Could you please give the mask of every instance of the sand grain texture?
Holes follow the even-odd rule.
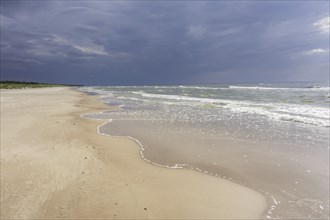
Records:
[[[1,90],[1,219],[15,219],[80,218],[134,218],[147,219],[166,218],[187,219],[191,218],[206,219],[212,218],[255,219],[261,216],[265,208],[265,198],[260,194],[250,189],[222,179],[189,170],[167,169],[154,166],[142,160],[139,156],[139,146],[133,141],[129,139],[103,136],[96,133],[96,127],[103,122],[82,118],[80,114],[100,111],[106,107],[93,98],[67,88],[43,88],[39,89],[9,90]]]

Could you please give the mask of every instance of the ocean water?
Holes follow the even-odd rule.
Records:
[[[329,86],[315,83],[299,82],[295,83],[282,83],[189,85],[173,86],[130,86],[82,87],[80,90],[90,94],[98,95],[102,101],[116,108],[104,112],[85,115],[83,117],[112,120],[98,128],[98,132],[115,136],[127,136],[132,138],[141,146],[141,157],[148,162],[158,166],[181,169],[193,169],[197,171],[227,179],[254,189],[263,194],[268,200],[269,208],[265,211],[264,218],[323,219],[329,217],[329,136],[330,116],[329,109],[330,101]]]

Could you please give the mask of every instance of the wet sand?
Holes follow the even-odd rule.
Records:
[[[99,135],[96,131],[97,126],[104,122],[79,117],[82,113],[97,112],[108,108],[91,97],[67,88],[41,88],[43,89],[1,90],[1,218],[6,219],[87,218],[121,218],[160,219],[168,218],[185,219],[256,219],[260,218],[266,209],[266,199],[258,192],[227,180],[190,170],[161,168],[147,163],[140,158],[139,153],[140,148],[133,140]]]
[[[187,132],[190,128],[186,126],[183,133],[174,129],[180,126],[173,123],[159,128],[159,121],[144,119],[129,120],[124,118],[122,119],[114,119],[109,123],[100,127],[100,131],[103,133],[121,136],[127,135],[138,139],[143,146],[142,154],[146,160],[159,165],[172,167],[177,165],[188,169],[192,169],[210,175],[217,176],[251,188],[261,193],[267,198],[268,207],[263,218],[288,219],[326,219],[329,215],[329,155],[328,150],[325,146],[314,144],[308,147],[307,143],[297,145],[272,141],[262,141],[254,139],[227,139],[216,136],[212,136],[206,132],[202,135],[197,131]],[[106,114],[101,114],[97,117],[102,117]]]

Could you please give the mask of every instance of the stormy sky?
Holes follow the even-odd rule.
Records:
[[[138,85],[161,84],[188,84],[234,82],[329,81],[329,1],[117,1],[16,1],[1,1],[1,80],[20,80],[91,85]]]

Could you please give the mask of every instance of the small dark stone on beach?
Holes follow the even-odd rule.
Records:
[[[147,208],[144,208],[144,210],[147,210]]]

